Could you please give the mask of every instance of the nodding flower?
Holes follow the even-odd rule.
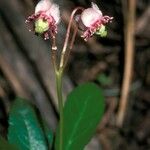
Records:
[[[35,8],[35,10],[34,14],[33,14],[27,18],[26,23],[33,23],[33,31],[38,35],[43,35],[45,40],[49,39],[51,37],[55,37],[57,33],[57,25],[60,21],[60,14],[59,7],[58,5],[53,3],[49,0],[43,0],[39,1]],[[30,29],[29,31],[31,31]]]
[[[92,2],[92,6],[91,7],[84,10],[80,15],[80,17],[78,16],[79,17],[75,20],[79,23],[79,28],[82,28],[83,32],[84,31],[82,35],[80,36],[83,37],[86,42],[93,34],[101,35],[99,36],[103,37],[107,35],[106,27],[105,29],[105,24],[107,24],[107,23],[112,21],[113,17],[105,16],[104,17],[101,11],[96,4]]]

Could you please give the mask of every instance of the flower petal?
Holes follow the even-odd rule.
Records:
[[[35,14],[39,12],[40,11],[45,11],[49,10],[52,4],[50,1],[51,0],[42,0],[40,1],[39,1],[35,8]]]
[[[93,2],[91,2],[92,8],[96,11],[102,16],[102,13],[97,5]]]
[[[60,20],[60,13],[59,6],[56,4],[52,4],[50,8],[46,13],[48,15],[49,17],[49,15],[53,17],[56,22],[56,24],[58,24]]]
[[[99,13],[99,12],[92,8],[87,8],[89,9],[86,9],[82,12],[81,17],[81,19],[83,23],[86,27],[89,27],[98,20],[101,19],[99,18],[103,16]]]

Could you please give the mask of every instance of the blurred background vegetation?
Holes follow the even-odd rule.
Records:
[[[108,32],[108,36],[105,38],[93,37],[88,42],[84,42],[80,37],[80,32],[76,38],[75,44],[70,56],[64,79],[64,97],[76,86],[87,81],[92,81],[103,87],[107,106],[103,120],[98,127],[96,134],[86,149],[93,150],[99,150],[101,148],[105,150],[146,150],[150,149],[150,91],[150,47],[149,43],[150,39],[150,30],[149,26],[150,20],[150,6],[148,0],[137,0],[135,4],[136,10],[136,15],[133,30],[135,43],[134,50],[132,77],[131,85],[129,90],[128,103],[123,124],[120,128],[116,126],[116,122],[118,107],[123,79],[123,75],[125,63],[125,34],[124,32],[126,23],[123,17],[127,17],[128,8],[124,0],[103,0],[99,1],[93,0],[106,15],[113,16],[114,18],[113,22],[107,26]],[[54,131],[58,122],[57,101],[55,90],[55,81],[53,69],[50,58],[50,41],[45,41],[40,37],[35,36],[32,32],[28,32],[28,27],[24,24],[25,20],[30,14],[34,12],[34,8],[38,1],[36,0],[0,0],[0,134],[6,137],[8,123],[7,122],[9,111],[13,101],[17,96],[29,99],[32,103],[33,102]],[[75,0],[71,1],[67,0],[55,0],[56,3],[60,5],[62,19],[57,38],[58,51],[61,51],[70,14],[73,9],[77,6],[89,7],[91,2],[88,0]]]

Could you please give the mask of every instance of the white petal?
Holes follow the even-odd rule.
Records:
[[[51,4],[50,0],[42,0],[40,1],[39,1],[35,8],[35,13],[39,12],[40,11],[46,11],[51,7],[52,3]]]
[[[102,13],[97,5],[98,4],[96,4],[93,2],[91,2],[92,8],[100,14],[102,15]]]
[[[89,27],[99,19],[100,19],[101,15],[102,16],[99,12],[95,11],[95,9],[91,8],[87,8],[89,9],[86,9],[82,12],[81,17],[81,19],[83,23],[86,27]]]
[[[47,15],[51,15],[55,20],[57,25],[59,23],[60,19],[60,13],[59,6],[56,4],[52,4],[50,8],[46,13]]]

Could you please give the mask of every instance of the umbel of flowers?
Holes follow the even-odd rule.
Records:
[[[57,28],[59,28],[57,26],[60,21],[60,13],[59,6],[49,0],[42,0],[36,5],[34,14],[33,14],[27,18],[26,23],[33,23],[33,31],[38,35],[42,35],[44,38],[46,40],[56,35],[58,30]],[[91,2],[91,7],[86,9],[83,8],[80,14],[79,14],[75,16],[74,17],[80,30],[81,28],[83,32],[81,36],[85,41],[86,41],[95,34],[100,36],[103,37],[107,35],[106,27],[106,24],[112,21],[113,17],[105,16],[95,3]]]

